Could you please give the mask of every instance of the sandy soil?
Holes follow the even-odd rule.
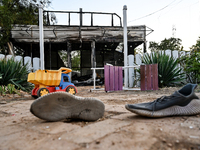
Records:
[[[34,100],[27,94],[22,97],[14,95],[4,97],[0,95],[0,150],[47,150],[51,149],[56,150],[62,149],[63,150],[83,150],[87,149],[118,150],[134,149],[135,150],[156,150],[160,149],[165,150],[179,150],[177,149],[186,150],[193,150],[200,149],[200,115],[190,116],[169,117],[154,119],[139,116],[126,110],[124,105],[128,103],[136,103],[152,101],[161,96],[171,94],[178,88],[164,88],[157,91],[125,91],[109,92],[107,93],[102,90],[90,92],[91,87],[87,86],[88,87],[77,87],[78,91],[77,96],[88,97],[95,97],[103,101],[106,108],[104,117],[95,122],[84,122],[80,120],[65,120],[57,122],[46,122],[32,115],[29,110],[30,106]],[[200,97],[200,93],[196,94]]]

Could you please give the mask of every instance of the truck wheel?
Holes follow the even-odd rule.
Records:
[[[38,97],[44,96],[45,95],[49,93],[49,90],[46,88],[40,88],[37,92]]]
[[[69,94],[75,95],[76,94],[76,90],[73,86],[69,86],[66,90],[66,92],[71,93]]]

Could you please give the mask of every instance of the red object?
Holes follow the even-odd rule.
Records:
[[[62,91],[65,92],[66,92],[66,90],[69,86],[73,86],[75,89],[77,94],[77,88],[75,86],[71,85],[67,86],[64,90],[63,88],[62,90],[60,86],[58,90],[57,91],[55,87],[44,87],[47,88],[49,91],[49,93]],[[39,89],[40,88],[34,88],[32,91],[32,96],[38,96],[37,93]]]
[[[149,65],[141,65],[140,68],[141,86],[141,91],[150,90],[158,90],[158,64],[151,64]]]
[[[123,78],[122,67],[117,66],[113,66],[105,65],[104,68],[104,73],[105,81],[104,86],[105,84],[105,89],[106,93],[108,91],[115,91],[122,90],[123,88]]]

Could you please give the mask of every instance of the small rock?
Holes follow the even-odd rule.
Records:
[[[7,102],[5,101],[0,101],[0,104],[7,104]]]
[[[177,143],[179,143],[179,140],[174,141]]]
[[[100,144],[100,141],[98,140],[95,141],[96,144]]]
[[[29,95],[24,95],[25,98],[32,97]]]
[[[194,128],[192,127],[194,126],[189,126],[190,129]]]
[[[15,99],[16,98],[20,98],[21,96],[17,94],[14,94]]]
[[[172,147],[172,144],[170,143],[166,144],[170,147]]]
[[[164,138],[161,140],[164,142],[166,142],[166,139]]]

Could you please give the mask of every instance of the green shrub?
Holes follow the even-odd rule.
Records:
[[[187,81],[191,83],[200,83],[200,52],[199,52],[194,51],[189,54],[181,57],[179,61],[185,72],[186,73]]]
[[[16,88],[15,90],[15,85],[11,84],[9,84],[6,86],[4,85],[0,86],[0,95],[11,94],[19,94],[18,90]]]
[[[23,62],[21,61],[14,61],[14,59],[12,58],[7,60],[5,59],[1,59],[0,62],[0,73],[2,78],[0,80],[0,85],[3,85],[8,86],[6,85],[12,84],[14,85],[16,89],[20,89],[24,91],[29,91],[33,88],[31,84],[28,81],[27,83],[28,72],[29,74],[27,64],[23,65]]]
[[[179,84],[185,79],[184,77],[184,73],[182,73],[182,69],[178,66],[178,60],[165,54],[166,53],[155,52],[150,53],[152,54],[147,54],[143,56],[142,61],[145,64],[158,64],[158,79],[159,87],[168,86]]]

